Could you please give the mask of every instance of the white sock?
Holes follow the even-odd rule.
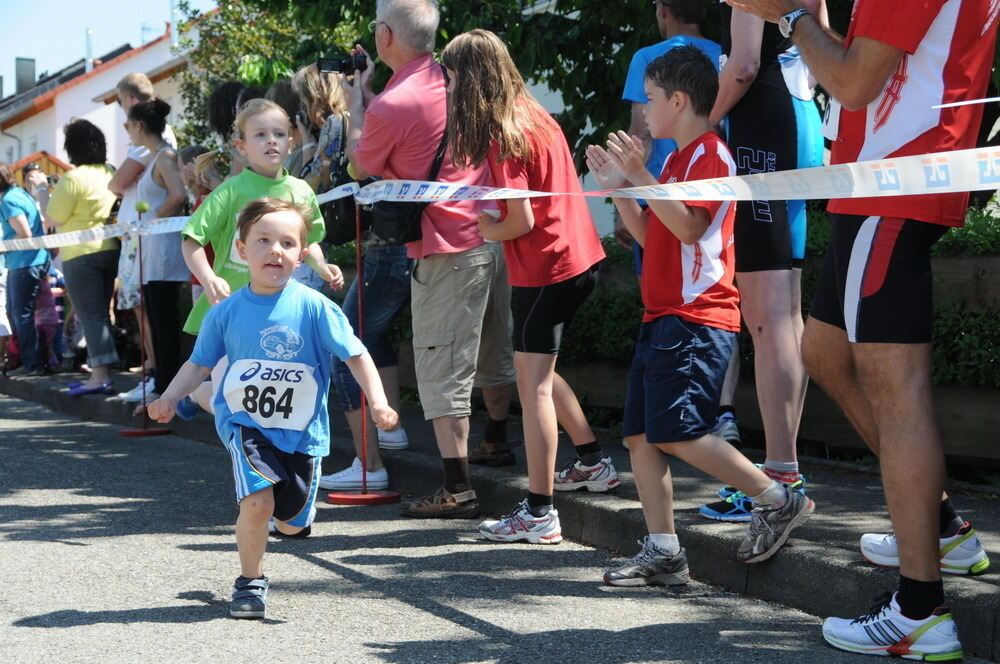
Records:
[[[758,495],[750,498],[754,506],[762,506],[778,508],[783,507],[787,502],[787,495],[785,487],[776,481],[772,480],[770,486]]]
[[[649,533],[649,541],[658,549],[669,555],[676,555],[680,550],[679,541],[676,534]]]

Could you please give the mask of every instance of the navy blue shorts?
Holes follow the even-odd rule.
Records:
[[[723,382],[736,340],[736,333],[686,321],[675,315],[667,315],[642,324],[629,372],[623,427],[623,435],[627,437],[644,434],[649,443],[671,443],[692,440],[707,434],[715,425]]]
[[[297,527],[310,526],[309,518],[317,497],[321,458],[299,453],[287,453],[274,446],[260,430],[239,425],[231,438],[225,444],[232,458],[237,503],[249,495],[268,488],[273,488],[274,502],[274,518]]]

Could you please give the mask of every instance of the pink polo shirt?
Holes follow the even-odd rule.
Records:
[[[386,179],[423,180],[428,176],[445,128],[447,103],[445,79],[441,67],[429,55],[408,63],[393,74],[382,93],[373,98],[366,111],[363,131],[355,152],[356,158],[365,171]],[[453,201],[430,204],[422,216],[422,240],[406,244],[410,258],[422,258],[432,254],[460,252],[481,245],[483,240],[478,231],[476,216],[485,205],[477,201]],[[445,155],[437,180],[479,186],[489,186],[493,183],[485,163],[478,169],[460,169],[453,166],[449,150]]]

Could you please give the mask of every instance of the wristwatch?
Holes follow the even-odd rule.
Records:
[[[803,16],[809,14],[808,10],[804,8],[799,8],[782,16],[778,23],[778,27],[781,34],[784,38],[791,38],[796,22]]]

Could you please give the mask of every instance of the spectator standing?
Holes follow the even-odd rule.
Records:
[[[766,452],[764,472],[777,481],[805,490],[798,466],[796,442],[807,386],[800,350],[803,325],[800,281],[807,225],[805,201],[748,201],[737,206],[735,230],[736,276],[743,319],[753,339],[756,393],[765,435]],[[724,60],[717,99],[710,118],[714,125],[728,117],[727,142],[736,162],[738,176],[822,165],[823,151],[818,110],[813,102],[808,75],[799,58],[790,57],[791,41],[761,19],[721,4]],[[706,518],[722,521],[749,521],[752,517],[752,503],[746,495],[726,489],[727,497],[702,507],[699,513]],[[722,403],[717,430],[738,442],[739,438],[731,402],[738,376],[739,353],[734,350]],[[810,4],[826,22],[824,1],[810,0]]]
[[[408,256],[417,260],[411,276],[413,340],[418,387],[425,418],[432,421],[444,468],[444,484],[436,493],[411,502],[403,512],[406,516],[438,518],[471,518],[480,512],[468,469],[468,443],[471,389],[475,383],[482,387],[490,418],[484,438],[498,454],[508,455],[505,426],[512,385],[515,379],[510,342],[510,292],[499,244],[484,244],[475,220],[484,203],[471,201],[433,203],[421,214],[422,239],[407,245]],[[447,127],[446,75],[432,57],[439,19],[438,3],[432,0],[378,0],[372,28],[379,57],[394,72],[385,89],[376,98],[371,89],[373,62],[345,83],[349,105],[347,155],[358,180],[373,175],[386,178],[425,180]],[[486,186],[491,182],[487,168],[461,169],[454,167],[446,153],[438,176],[441,181]]]
[[[719,394],[740,322],[738,295],[733,283],[733,224],[735,204],[731,201],[650,200],[644,212],[634,200],[616,197],[615,204],[632,235],[646,249],[641,289],[645,311],[629,372],[623,428],[649,534],[638,554],[625,564],[604,574],[610,585],[681,585],[688,582],[688,563],[676,533],[673,512],[673,491],[668,456],[676,457],[751,494],[755,505],[752,522],[735,555],[746,564],[768,560],[815,509],[812,500],[769,478],[729,444],[711,432]],[[645,111],[652,137],[673,137],[678,145],[657,180],[646,169],[642,142],[622,131],[609,135],[608,150],[590,145],[587,154],[588,164],[603,189],[733,176],[735,169],[730,153],[708,120],[718,87],[713,65],[696,47],[683,45],[654,60],[646,70],[646,90],[650,99]]]
[[[46,278],[50,262],[48,249],[30,249],[9,252],[4,255],[5,265],[7,271],[6,300],[7,314],[14,332],[17,336],[20,364],[10,375],[42,375],[45,369],[45,359],[39,351],[39,341],[35,326],[35,309],[41,281]],[[14,174],[8,165],[0,163],[0,224],[3,240],[44,236],[42,220],[36,201],[26,190],[16,185]]]
[[[870,448],[878,455],[894,535],[865,534],[860,542],[864,556],[900,569],[899,590],[870,613],[855,620],[828,618],[823,625],[823,637],[835,647],[860,653],[942,661],[962,658],[961,645],[949,610],[945,606],[941,572],[966,574],[984,570],[990,564],[972,527],[959,517],[943,491],[945,478],[943,447],[935,413],[930,380],[932,322],[930,249],[949,228],[964,224],[968,193],[831,200],[832,233],[803,339],[803,356],[810,375],[836,400]],[[983,98],[991,71],[997,36],[997,4],[973,0],[941,0],[919,3],[898,0],[857,0],[845,40],[833,34],[797,0],[731,0],[733,6],[776,24],[795,44],[818,81],[834,98],[825,132],[832,142],[832,164],[974,148],[983,109],[982,104],[935,110],[938,104]]]
[[[319,194],[328,190],[346,172],[345,139],[347,124],[346,101],[340,73],[320,73],[314,63],[297,71],[291,82],[302,110],[296,115],[297,131],[303,137],[301,177]],[[409,277],[413,261],[407,257],[405,246],[364,247],[362,259],[363,263],[365,311],[364,341],[378,369],[392,408],[399,409],[398,355],[385,336],[386,329],[410,297]],[[345,364],[335,357],[332,380],[352,433],[356,457],[348,468],[323,476],[320,481],[321,488],[340,491],[361,489],[362,485],[360,388]],[[391,433],[372,428],[379,433],[368,441],[366,486],[382,490],[388,486],[388,477],[379,450],[380,444],[401,450],[409,445],[405,430],[400,426]],[[356,277],[343,301],[343,310],[354,330],[360,329],[357,298],[359,283]]]
[[[144,332],[141,341],[146,352],[147,368],[153,367],[154,371],[148,375],[145,386],[138,384],[130,390],[119,395],[124,401],[135,402],[141,401],[143,393],[152,393],[155,387],[155,353],[152,341],[152,326],[147,312],[141,307],[137,236],[127,233],[121,240],[118,275],[119,279],[116,308],[120,310],[132,310],[138,320],[141,316],[145,322],[141,327]],[[115,172],[109,184],[110,190],[122,199],[119,209],[119,221],[131,221],[136,218],[135,205],[141,198],[138,191],[138,181],[153,160],[153,154],[145,147],[137,144],[133,141],[129,148],[126,158]],[[128,120],[130,109],[137,104],[148,102],[154,98],[154,89],[152,83],[146,75],[141,73],[131,73],[121,78],[116,87],[116,100]],[[176,140],[172,128],[164,123],[162,141],[172,148],[176,148]]]
[[[182,362],[180,344],[181,325],[179,308],[180,286],[191,277],[182,255],[180,232],[149,234],[143,239],[143,256],[141,286],[150,328],[156,372],[154,384],[146,395],[161,394],[173,378]],[[136,185],[137,199],[149,204],[147,219],[173,217],[182,213],[186,199],[186,193],[177,162],[177,155],[163,137],[170,105],[156,98],[130,106],[126,127],[132,143],[147,150],[152,156]],[[121,210],[119,219],[131,220],[138,214],[133,210]]]
[[[604,492],[620,485],[610,457],[605,458],[570,386],[554,371],[561,340],[576,311],[595,288],[599,263],[606,256],[582,195],[500,200],[500,219],[482,210],[478,216],[479,231],[486,240],[502,243],[513,293],[514,325],[513,345],[519,398],[522,409],[529,482],[527,497],[506,517],[481,523],[479,530],[489,540],[505,542],[558,543],[562,538],[558,513],[553,504],[553,488]],[[449,129],[449,144],[453,160],[460,166],[488,165],[496,186],[518,190],[581,192],[579,179],[563,131],[527,89],[504,43],[492,31],[474,30],[456,37],[442,50],[442,62],[448,70],[450,100],[454,120]],[[555,475],[559,423],[569,433],[578,455],[563,471]]]
[[[112,392],[110,369],[118,360],[111,327],[110,309],[118,267],[119,243],[116,238],[86,242],[62,248],[61,255],[66,284],[75,309],[83,327],[91,373],[87,380],[68,389],[71,396]],[[107,224],[116,196],[107,188],[112,178],[111,168],[106,164],[106,144],[104,134],[88,120],[77,119],[66,125],[64,147],[74,168],[66,173],[52,191],[45,210],[46,221],[62,232],[82,230]]]

